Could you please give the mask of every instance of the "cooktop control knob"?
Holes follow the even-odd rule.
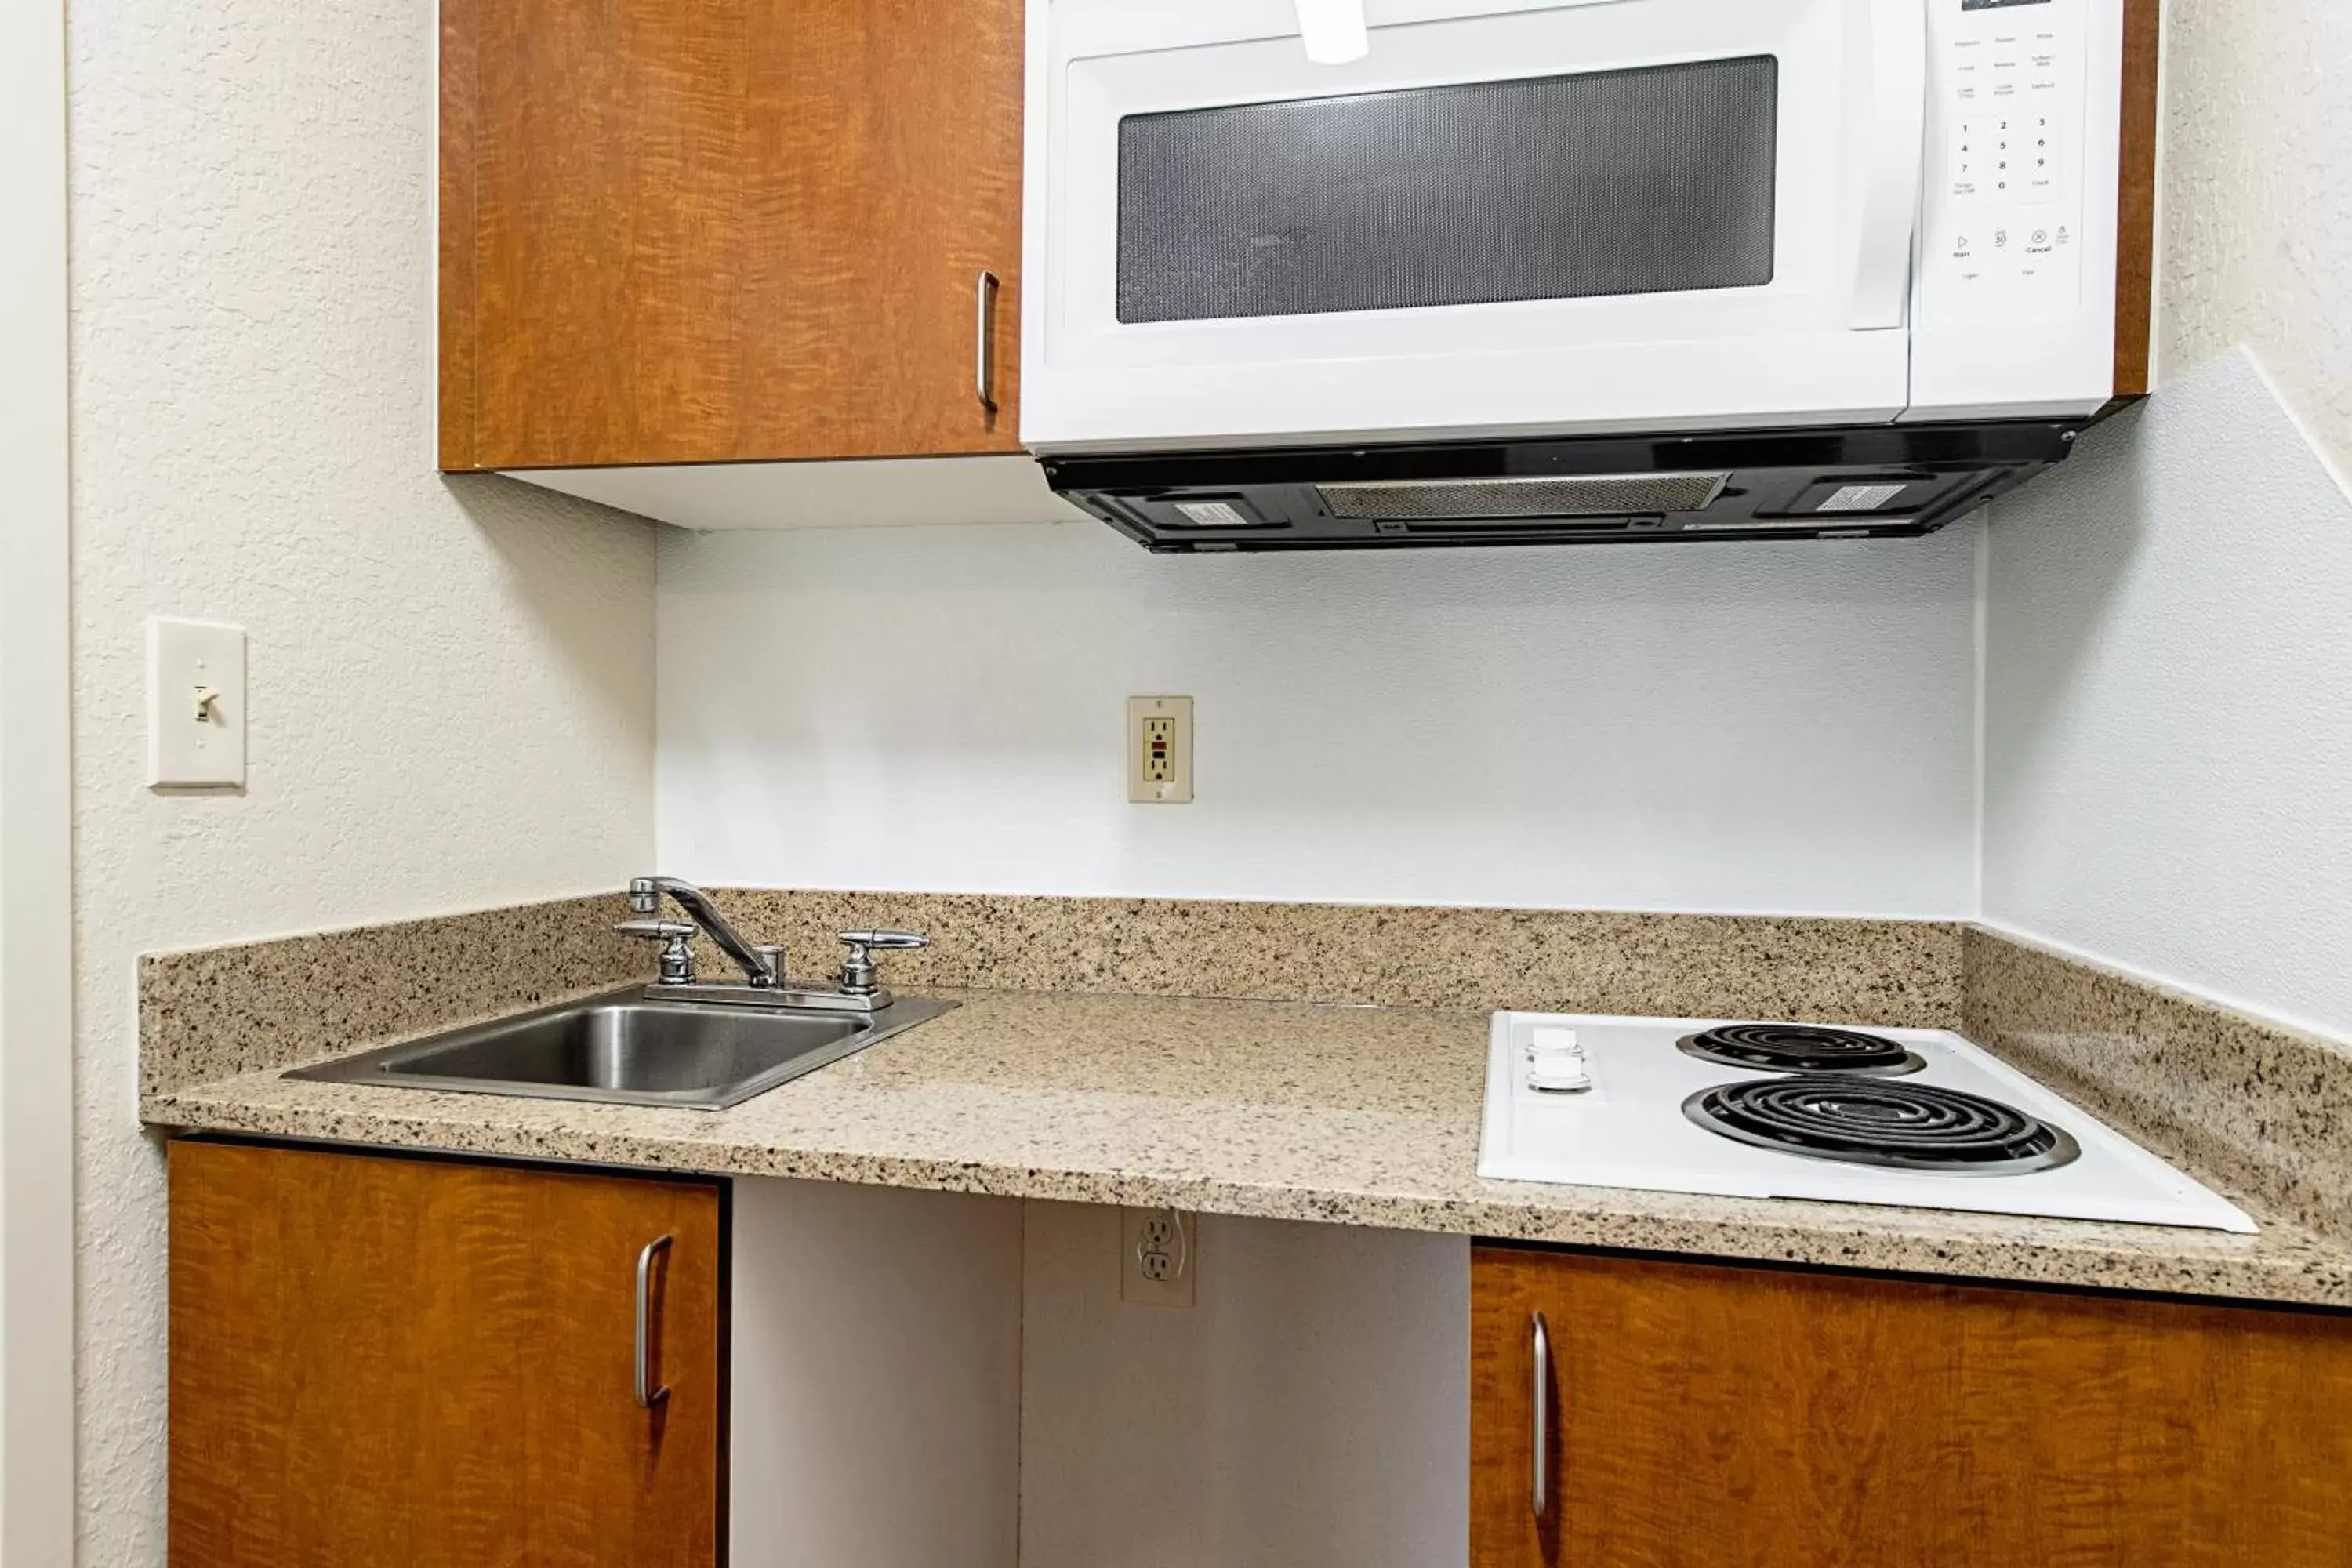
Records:
[[[1556,1027],[1538,1027],[1531,1032],[1528,1051],[1528,1083],[1529,1088],[1543,1093],[1568,1094],[1588,1091],[1592,1086],[1587,1062],[1574,1030]]]

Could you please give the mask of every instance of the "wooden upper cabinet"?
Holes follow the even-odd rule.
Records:
[[[441,467],[453,469],[1003,453],[1017,450],[1024,4],[1009,0],[443,0],[441,80]],[[996,412],[979,395],[982,273],[997,278],[990,356]]]
[[[344,1153],[182,1142],[171,1145],[169,1558],[174,1568],[398,1568],[498,1563],[549,1568],[714,1568],[720,1552],[722,1203],[713,1185]],[[636,1393],[639,1258],[646,1259],[646,1374],[668,1393],[643,1406]]]
[[[1472,1568],[2345,1568],[2352,1548],[2352,1318],[1486,1248],[1474,1255]],[[1533,1320],[1541,1313],[1549,1337],[1548,1512],[1534,1512],[1536,1388]]]

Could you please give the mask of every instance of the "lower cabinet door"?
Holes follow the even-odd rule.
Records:
[[[2352,1318],[1486,1247],[1473,1255],[1472,1568],[2346,1568],[2352,1550]]]
[[[170,1150],[170,1559],[176,1568],[434,1568],[518,1563],[539,1568],[709,1568],[719,1561],[723,1192],[716,1185],[339,1152],[178,1141]]]

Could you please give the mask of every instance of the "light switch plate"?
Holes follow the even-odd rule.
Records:
[[[148,621],[148,671],[149,784],[151,787],[240,788],[246,782],[246,635],[240,626],[189,619],[153,617]]]
[[[1138,804],[1186,804],[1193,801],[1193,700],[1188,696],[1137,696],[1129,698],[1127,730],[1129,800]]]

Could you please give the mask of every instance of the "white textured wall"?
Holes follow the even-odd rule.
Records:
[[[1973,565],[1969,527],[1916,542],[1163,558],[1084,521],[1055,525],[664,536],[660,595],[660,853],[667,869],[714,880],[786,885],[1950,917],[1973,910]],[[1124,697],[1156,691],[1197,698],[1197,804],[1133,806],[1124,799]]]
[[[1990,538],[1984,910],[1991,922],[2352,1040],[2352,509],[2245,354],[2231,353],[2090,436],[2064,468],[1997,508]]]
[[[136,1126],[132,956],[147,949],[492,904],[613,886],[643,865],[650,846],[652,538],[647,525],[497,479],[445,487],[430,465],[434,7],[406,0],[254,6],[212,0],[91,0],[70,14],[75,492],[82,1562],[124,1568],[163,1563],[164,1210],[160,1155]],[[142,788],[143,617],[160,611],[242,622],[250,634],[250,786],[241,797],[162,798]]]
[[[2335,0],[2168,0],[2160,321],[2161,369],[2168,381],[2236,342],[2252,345],[2339,474],[2352,474],[2352,5]]]

